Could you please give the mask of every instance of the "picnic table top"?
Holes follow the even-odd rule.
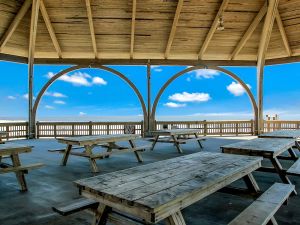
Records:
[[[4,144],[0,144],[0,156],[7,155],[9,155],[17,153],[17,154],[20,153],[31,152],[32,148],[31,146],[23,145],[12,143],[6,143]]]
[[[262,157],[253,157],[218,153],[200,152],[157,162],[145,165],[88,178],[75,181],[75,183],[85,196],[97,199],[101,202],[116,209],[130,213],[144,219],[149,222],[157,222],[167,217],[167,214],[186,207],[250,173],[261,166]]]
[[[299,129],[297,130],[277,130],[275,131],[262,134],[259,135],[259,137],[264,138],[270,137],[279,138],[293,138],[295,139],[300,137],[300,131]]]
[[[152,131],[150,132],[154,135],[173,135],[190,134],[198,133],[202,130],[198,129],[184,129],[178,128],[176,129],[168,129]]]
[[[104,135],[84,136],[75,136],[71,137],[57,138],[58,142],[63,143],[75,145],[81,145],[79,146],[96,144],[104,143],[121,141],[125,141],[137,139],[141,136],[137,134],[114,134],[112,135]]]
[[[268,157],[269,156],[275,157],[281,154],[286,151],[290,148],[295,145],[295,141],[294,139],[282,138],[257,138],[255,139],[238,142],[232,144],[221,146],[221,150],[222,148],[225,153],[243,154],[247,155],[264,156]]]

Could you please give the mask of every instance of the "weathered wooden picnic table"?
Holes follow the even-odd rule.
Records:
[[[164,130],[151,131],[151,133],[154,137],[154,138],[151,150],[153,150],[157,142],[169,143],[173,143],[176,147],[179,153],[183,152],[181,148],[180,144],[184,144],[188,141],[197,141],[201,150],[203,147],[201,143],[201,140],[205,140],[205,138],[203,137],[199,137],[198,134],[201,131],[198,129],[166,129]],[[192,135],[195,137],[190,137],[190,135]],[[159,138],[163,136],[165,138]]]
[[[223,146],[221,146],[222,152],[227,153],[243,155],[256,156],[261,156],[265,158],[270,160],[273,166],[274,167],[263,167],[259,168],[260,171],[267,172],[278,173],[282,181],[285,183],[292,184],[287,175],[300,176],[300,161],[295,153],[292,148],[295,144],[295,139],[289,138],[258,138],[253,140],[243,141]],[[279,160],[280,159],[291,159],[296,162],[287,170],[283,168]],[[290,153],[290,157],[283,156],[281,155],[286,152]],[[296,193],[296,191],[293,192]]]
[[[3,137],[6,137],[7,133],[8,132],[0,131],[0,144],[6,143],[5,142],[4,140],[3,142]]]
[[[257,137],[264,138],[289,138],[296,139],[300,138],[300,131],[299,129],[297,130],[278,130],[271,132],[261,134]]]
[[[13,171],[16,175],[18,181],[21,188],[21,191],[27,191],[27,186],[24,174],[29,172],[27,171],[33,169],[41,167],[44,165],[42,163],[38,163],[27,165],[21,165],[20,159],[19,158],[19,154],[24,153],[28,153],[32,151],[32,147],[18,144],[11,143],[7,143],[5,144],[1,144],[0,147],[0,174],[8,173]],[[6,158],[10,158],[13,164],[9,164],[2,161],[2,160]]]
[[[158,222],[164,220],[171,225],[184,225],[185,223],[181,210],[190,205],[219,190],[237,180],[243,178],[247,186],[250,190],[259,191],[258,185],[251,173],[261,166],[262,157],[254,157],[217,153],[201,152],[174,158],[132,168],[89,178],[79,180],[75,182],[81,194],[89,199],[94,200],[100,203],[96,211],[93,224],[105,224],[109,215],[113,210],[133,216],[143,221],[142,224],[153,224]],[[65,207],[54,210],[63,214],[71,213],[71,207]],[[115,223],[118,224],[132,224],[130,223]]]
[[[96,163],[96,159],[101,159],[108,158],[112,154],[131,152],[135,152],[134,153],[138,161],[139,162],[143,162],[140,152],[152,146],[136,146],[135,140],[140,138],[140,136],[136,134],[118,134],[114,135],[109,135],[87,136],[78,136],[61,138],[57,138],[58,142],[61,143],[67,144],[66,150],[58,150],[62,153],[64,153],[62,160],[62,164],[64,167],[67,163],[69,155],[73,155],[90,158],[89,159],[91,166],[93,172],[97,172],[99,171]],[[107,150],[106,152],[98,153],[93,153],[93,149],[98,146],[106,148]],[[84,152],[75,152],[71,150],[73,145],[79,146],[84,148]],[[128,141],[130,145],[129,147],[124,147],[117,144],[115,142]]]

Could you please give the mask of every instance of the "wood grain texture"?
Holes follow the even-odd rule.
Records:
[[[257,137],[264,138],[289,138],[296,139],[300,137],[300,130],[279,130],[271,132],[270,132],[262,134],[261,134]]]

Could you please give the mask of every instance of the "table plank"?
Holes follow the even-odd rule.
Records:
[[[22,145],[18,144],[10,143],[0,144],[0,156],[9,155],[14,154],[31,152],[32,148],[31,146]]]
[[[201,129],[165,129],[167,130],[163,130],[151,131],[152,135],[166,135],[168,136],[173,135],[177,135],[192,134],[201,132]]]
[[[299,129],[297,130],[277,130],[275,131],[262,134],[261,134],[257,137],[264,138],[289,138],[298,139],[300,136],[300,131]]]
[[[85,136],[78,136],[61,138],[57,138],[58,142],[67,144],[83,146],[86,145],[90,145],[104,143],[115,142],[132,140],[137,139],[141,136],[137,134],[117,134],[115,135],[105,135]]]
[[[275,157],[281,154],[286,151],[290,148],[295,145],[295,140],[291,139],[283,138],[256,138],[258,139],[246,140],[248,141],[237,142],[232,144],[221,146],[221,148],[225,153],[242,154],[247,155],[258,156]]]

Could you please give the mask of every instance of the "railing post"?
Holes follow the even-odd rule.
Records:
[[[6,125],[6,139],[9,140],[9,125]]]
[[[56,139],[57,135],[57,126],[58,125],[54,124],[54,136]]]
[[[106,127],[106,134],[109,135],[109,124],[107,124]]]
[[[219,125],[220,129],[220,136],[222,136],[223,130],[222,131],[223,127],[223,123],[222,122],[219,124],[220,126]]]
[[[205,120],[203,121],[204,125],[203,123],[204,127],[204,130],[203,135],[206,136],[207,134],[207,121]]]
[[[89,135],[92,135],[92,125],[93,127],[92,121],[89,121]]]
[[[235,127],[236,131],[236,135],[237,137],[239,133],[238,132],[238,122],[236,122]]]
[[[144,137],[145,137],[144,130],[144,123],[142,119],[141,124],[141,136]]]
[[[36,136],[38,140],[39,138],[40,132],[40,128],[38,120],[36,123],[36,132],[37,130]]]

